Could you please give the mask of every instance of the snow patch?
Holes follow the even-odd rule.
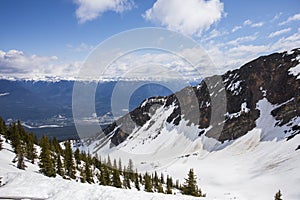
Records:
[[[240,116],[242,115],[240,114],[247,113],[251,110],[248,108],[247,107],[247,103],[245,102],[244,101],[241,105],[241,110],[239,112],[233,113],[228,113],[228,111],[225,115],[225,117],[230,118],[228,119],[236,118]]]
[[[10,94],[11,93],[5,92],[7,93],[0,93],[0,98],[2,96],[6,96]]]
[[[300,79],[300,64],[296,65],[296,66],[289,69],[289,74],[298,77],[295,79]]]

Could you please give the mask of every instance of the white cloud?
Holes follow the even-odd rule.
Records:
[[[279,51],[290,50],[295,48],[299,48],[300,46],[300,27],[297,32],[291,35],[284,37],[283,37],[270,46],[270,51]]]
[[[206,41],[210,40],[214,38],[220,37],[228,34],[228,32],[223,30],[222,31],[216,30],[218,29],[214,29],[211,31],[207,34],[206,33],[202,39],[201,37],[201,41]]]
[[[105,80],[118,79],[129,80],[127,79],[138,80],[163,80],[174,79],[183,80],[181,79],[190,80],[195,80],[200,78],[207,74],[212,75],[213,71],[210,67],[212,64],[210,60],[205,51],[201,48],[196,47],[194,48],[189,48],[183,49],[179,52],[173,52],[177,54],[165,52],[155,52],[144,50],[134,52],[130,54],[126,54],[120,57],[115,61],[108,66],[102,73],[100,78]],[[193,66],[188,62],[197,61],[192,63],[197,66]]]
[[[227,70],[231,70],[237,68],[250,61],[260,56],[270,54],[276,52],[288,51],[289,50],[300,47],[300,29],[299,27],[296,33],[283,37],[276,41],[265,44],[257,45],[250,44],[248,45],[240,44],[241,41],[249,41],[255,37],[251,38],[251,36],[241,37],[224,44],[225,43],[215,43],[217,42],[209,43],[205,43],[201,45],[205,47],[213,62],[222,70],[221,74],[227,71]],[[234,46],[230,46],[230,44],[237,44]]]
[[[74,1],[78,6],[77,10],[76,11],[76,15],[79,21],[79,23],[85,23],[85,22],[93,20],[100,16],[105,12],[108,11],[113,11],[117,13],[121,13],[127,10],[131,10],[134,5],[133,1],[131,0],[74,0]]]
[[[263,22],[253,23],[251,20],[247,19],[249,20],[245,20],[243,23],[244,26],[256,27],[260,27],[264,25],[264,23]]]
[[[268,37],[270,38],[278,36],[291,31],[291,28],[288,28],[280,30],[270,33]]]
[[[66,47],[72,51],[77,52],[88,52],[94,49],[94,46],[93,45],[89,45],[83,42],[84,43],[80,43],[78,46],[70,45],[72,44],[67,44]]]
[[[257,36],[255,35],[251,36],[249,36],[239,37],[226,43],[228,45],[240,45],[242,43],[256,40],[257,38]]]
[[[13,77],[17,78],[37,80],[44,79],[52,77],[60,77],[64,79],[69,79],[70,77],[74,78],[75,75],[78,71],[81,65],[81,62],[74,62],[65,64],[59,63],[58,57],[54,56],[48,56],[30,55],[18,50],[10,50],[6,52],[1,50],[0,51],[0,77]]]
[[[282,16],[283,13],[281,12],[279,13],[277,13],[273,18],[271,21],[272,22],[278,19]]]
[[[173,30],[189,35],[199,35],[204,31],[210,28],[211,25],[219,21],[222,17],[224,11],[224,7],[223,3],[218,0],[191,0],[187,1],[177,0],[157,0],[154,4],[152,8],[146,11],[144,15],[143,14],[144,18],[152,22],[157,23],[168,28],[168,29]]]
[[[251,25],[253,22],[252,21],[248,19],[249,20],[245,20],[243,24],[244,26],[249,25]]]
[[[288,18],[287,20],[280,23],[278,24],[280,25],[284,25],[288,23],[293,21],[297,21],[300,20],[300,13],[299,13],[297,14],[296,14]]]
[[[236,32],[238,30],[242,28],[242,26],[235,26],[232,30],[232,32]]]
[[[257,23],[252,24],[249,26],[254,27],[261,27],[265,24],[263,22],[259,22]]]

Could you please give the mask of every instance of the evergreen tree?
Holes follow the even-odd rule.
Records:
[[[151,180],[151,176],[146,172],[144,176],[145,187],[145,191],[148,192],[153,192],[152,187]]]
[[[74,153],[75,163],[76,161],[76,165],[78,168],[78,164],[79,166],[81,162],[81,157],[79,149],[77,148]]]
[[[56,173],[60,175],[60,176],[64,176],[64,172],[63,167],[61,160],[60,154],[57,154],[56,169]]]
[[[111,170],[112,166],[110,156],[108,155],[107,161],[106,165],[107,163],[108,168],[110,168]]]
[[[85,171],[83,167],[80,167],[80,180],[82,183],[86,183],[86,176]]]
[[[129,159],[128,163],[127,172],[132,173],[134,173],[134,167],[132,159]]]
[[[121,174],[122,171],[122,163],[120,158],[119,157],[118,165],[118,169]]]
[[[180,186],[178,178],[176,181],[175,188],[180,189]]]
[[[159,181],[156,170],[154,176],[153,181],[153,185],[154,185],[157,190],[159,185]]]
[[[185,179],[185,183],[182,188],[182,193],[188,195],[196,196],[198,197],[202,196],[202,194],[201,190],[198,190],[196,179],[196,175],[195,177],[193,169],[190,169],[188,174],[188,178]]]
[[[25,150],[26,148],[26,155],[27,159],[31,161],[32,164],[34,164],[34,159],[38,157],[37,156],[36,150],[34,146],[34,136],[32,133],[28,135],[28,139],[26,143]]]
[[[17,168],[24,170],[26,166],[25,167],[24,158],[24,148],[21,144],[18,148],[17,153],[17,157],[18,161],[17,164]]]
[[[14,151],[14,153],[18,154],[17,149],[19,149],[21,144],[21,137],[19,131],[15,122],[14,122],[10,124],[9,129],[9,138],[11,141],[11,145]]]
[[[94,164],[96,168],[100,170],[102,165],[101,161],[97,158],[99,156],[95,157],[94,158]]]
[[[1,134],[0,137],[0,150],[2,150],[3,146],[2,148],[2,143],[3,141],[1,137]]]
[[[161,182],[160,184],[159,182],[158,190],[157,188],[158,193],[164,193],[163,187]]]
[[[3,135],[7,140],[7,128],[5,122],[6,121],[2,121],[4,120],[0,117],[0,135]],[[0,151],[2,148],[2,143],[3,141],[0,136]]]
[[[116,158],[115,160],[114,158],[113,165],[113,169],[117,169],[116,170],[118,169],[117,164]]]
[[[56,137],[53,137],[52,142],[52,147],[53,151],[57,154],[62,154],[62,149]]]
[[[41,152],[39,157],[40,159],[39,165],[40,169],[41,172],[45,175],[51,177],[55,177],[56,175],[54,168],[52,159],[51,157],[50,146],[48,138],[44,136],[42,136],[40,143],[41,148]]]
[[[123,184],[124,188],[126,188],[131,189],[130,180],[130,174],[127,170],[126,172],[126,168],[124,165],[123,175],[124,179],[123,180]]]
[[[111,186],[111,176],[110,171],[106,165],[104,165],[103,168],[103,176],[105,177],[103,177],[105,181],[106,185]]]
[[[28,139],[28,135],[25,130],[23,126],[22,126],[20,121],[18,119],[17,124],[17,128],[19,135],[19,139],[25,143],[26,143]]]
[[[92,172],[90,168],[90,164],[88,158],[85,163],[85,170],[86,180],[88,183],[92,183],[93,181],[93,177],[91,176],[93,176]]]
[[[167,188],[166,193],[168,194],[172,194],[172,177],[171,179],[168,175],[167,177],[167,182],[166,180]]]
[[[122,187],[122,184],[120,179],[120,175],[118,170],[114,168],[113,171],[112,185],[115,187],[120,188]]]
[[[165,182],[164,183],[164,178],[163,173],[161,173],[160,182],[160,183],[164,184]]]
[[[282,200],[282,195],[280,190],[275,194],[274,199],[277,200]]]
[[[75,168],[73,160],[73,153],[71,147],[70,141],[66,141],[65,144],[64,157],[65,173],[68,176],[73,179],[75,179]]]
[[[104,174],[104,172],[103,168],[100,168],[100,174],[98,174],[98,179],[100,183],[100,185],[105,185],[103,186],[107,185]]]
[[[139,174],[139,181],[143,186],[144,183],[143,178],[141,174]]]
[[[138,190],[140,190],[139,179],[139,177],[136,169],[135,178],[135,182],[134,180],[135,186],[135,188]]]

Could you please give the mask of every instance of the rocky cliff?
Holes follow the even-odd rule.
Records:
[[[297,121],[300,115],[300,77],[299,73],[300,53],[300,49],[295,49],[288,52],[276,53],[266,56],[260,57],[244,65],[238,69],[226,72],[225,74],[205,78],[199,85],[192,87],[187,87],[169,96],[148,98],[138,107],[131,112],[107,127],[104,131],[110,141],[110,145],[118,145],[130,138],[132,133],[137,130],[142,130],[146,131],[156,122],[155,113],[160,112],[164,112],[166,123],[177,127],[182,121],[186,121],[186,126],[197,126],[197,135],[200,136],[204,134],[209,138],[213,138],[221,142],[229,140],[233,140],[242,136],[257,126],[256,121],[261,115],[262,110],[258,108],[258,102],[265,98],[272,106],[271,114],[276,121],[275,127],[284,127],[279,130],[283,132],[284,138],[289,139],[300,133],[300,126]],[[156,129],[158,135],[163,127]],[[96,145],[96,148],[100,148],[104,144]]]

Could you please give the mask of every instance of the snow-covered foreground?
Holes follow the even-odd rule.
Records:
[[[276,106],[270,104],[266,99],[262,99],[257,105],[261,112],[259,119],[256,122],[257,127],[243,136],[233,141],[226,142],[222,144],[214,139],[210,139],[203,135],[197,137],[197,128],[185,126],[184,120],[180,122],[179,126],[170,127],[165,121],[165,112],[156,112],[155,121],[149,129],[148,124],[138,130],[128,139],[117,147],[109,148],[110,142],[97,152],[101,155],[109,154],[112,157],[120,157],[123,159],[127,156],[131,156],[139,171],[149,171],[154,170],[168,174],[177,179],[179,179],[182,184],[189,168],[193,168],[198,178],[198,183],[203,192],[207,194],[206,199],[215,199],[260,200],[272,199],[279,188],[283,194],[283,199],[294,200],[300,200],[300,150],[296,150],[300,143],[300,135],[296,135],[293,139],[286,141],[284,131],[290,128],[286,126],[278,127],[275,126],[276,121],[270,113]],[[294,118],[293,125],[300,124],[300,118]],[[157,136],[158,129],[161,133]]]
[[[177,127],[165,127],[158,136],[152,138],[152,134],[157,134],[157,128],[163,123],[164,116],[156,116],[156,121],[147,131],[137,130],[132,140],[128,139],[121,146],[109,149],[107,145],[102,148],[103,153],[108,152],[113,157],[125,159],[128,154],[137,156],[133,158],[135,165],[140,172],[155,170],[159,173],[169,174],[175,179],[179,179],[182,184],[189,169],[194,168],[199,186],[207,196],[199,199],[212,200],[228,200],[232,199],[241,200],[261,200],[272,199],[278,190],[282,191],[284,200],[300,200],[300,150],[296,150],[300,143],[300,134],[287,141],[284,137],[284,130],[289,127],[275,127],[276,120],[271,116],[270,112],[275,106],[271,104],[264,98],[257,105],[262,114],[256,122],[257,127],[242,137],[230,142],[221,143],[203,136],[197,138],[194,134],[194,127],[187,127],[184,122]],[[94,184],[86,184],[65,180],[60,177],[52,178],[45,177],[38,172],[38,166],[26,162],[27,167],[25,171],[17,169],[12,162],[14,155],[9,144],[4,143],[4,148],[0,153],[0,174],[2,185],[0,189],[0,197],[22,197],[38,199],[102,199],[106,200],[119,199],[126,200],[143,199],[180,199],[185,200],[198,198],[180,195],[169,195],[131,190],[120,189]],[[299,118],[295,118],[292,124],[300,124]],[[137,138],[144,139],[141,143]],[[181,151],[184,154],[178,155]]]
[[[90,200],[141,200],[139,199],[148,200],[171,200],[175,199],[184,200],[200,199],[194,197],[179,195],[170,195],[154,193],[148,193],[141,191],[119,189],[107,186],[100,186],[96,184],[79,183],[74,181],[65,180],[60,177],[53,178],[49,178],[40,174],[38,171],[39,167],[30,163],[26,162],[27,167],[26,170],[20,170],[11,162],[15,156],[9,144],[4,143],[4,149],[0,151],[0,174],[2,185],[0,188],[0,198],[21,199],[19,198],[30,199],[60,199],[64,200],[69,199],[76,200],[74,199],[83,200],[81,199]]]

